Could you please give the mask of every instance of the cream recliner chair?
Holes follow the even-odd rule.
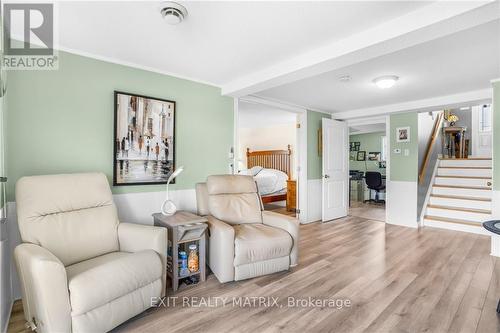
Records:
[[[262,205],[255,181],[252,176],[232,175],[208,176],[206,183],[200,183],[196,185],[196,191],[198,214],[204,216],[208,219],[209,231],[209,256],[208,260],[209,266],[220,282],[236,281],[281,271],[286,270],[298,263],[298,252],[299,224],[298,220],[284,215],[262,210]]]
[[[164,295],[165,287],[167,233],[165,228],[125,223],[119,223],[108,182],[104,174],[90,173],[25,177],[21,178],[16,185],[17,216],[22,243],[15,248],[15,259],[22,286],[23,309],[27,322],[36,327],[37,332],[103,332],[108,331],[151,306],[151,302]]]

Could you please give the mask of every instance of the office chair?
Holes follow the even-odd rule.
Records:
[[[365,202],[385,203],[385,200],[379,200],[379,192],[383,190],[386,188],[382,181],[382,177],[380,172],[369,172],[369,171],[365,173],[365,179],[368,189],[369,187],[370,193],[370,199],[363,202],[367,203]],[[371,192],[372,190],[376,191],[375,200],[371,199]]]

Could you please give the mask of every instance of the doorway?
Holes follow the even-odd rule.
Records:
[[[386,177],[389,158],[388,141],[385,117],[375,119],[361,122],[353,121],[348,123],[349,127],[349,182],[350,186],[349,195],[349,216],[365,218],[382,222],[386,222],[386,211],[385,207],[386,193]]]
[[[281,214],[297,217],[302,221],[302,214],[303,200],[299,200],[304,194],[302,181],[307,179],[301,175],[307,171],[300,168],[301,162],[307,157],[302,155],[302,141],[305,129],[301,124],[305,118],[305,110],[298,110],[259,98],[248,96],[235,101],[235,158],[233,172],[237,174],[253,176],[257,184],[265,210],[269,210]]]

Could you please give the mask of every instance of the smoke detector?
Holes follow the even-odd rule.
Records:
[[[173,2],[162,2],[161,14],[168,24],[172,25],[176,25],[180,23],[186,18],[188,14],[187,9],[183,6],[177,3]]]

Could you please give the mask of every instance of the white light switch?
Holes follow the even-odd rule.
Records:
[[[404,152],[404,156],[409,156],[410,154],[410,153],[409,149],[405,149]]]

